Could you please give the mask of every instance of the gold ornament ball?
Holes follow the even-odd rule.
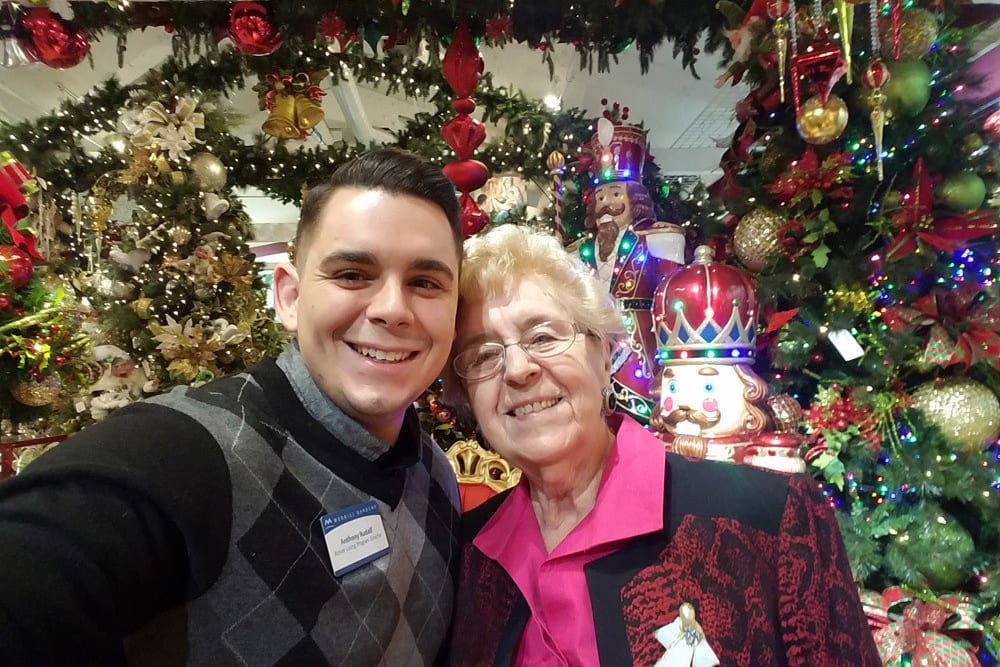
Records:
[[[218,157],[208,152],[200,152],[191,156],[188,168],[190,172],[192,182],[201,192],[215,192],[222,188],[226,183],[228,173],[226,168]]]
[[[839,96],[831,94],[824,104],[820,96],[815,96],[806,101],[800,108],[797,119],[797,128],[800,135],[806,142],[815,145],[821,145],[829,143],[840,137],[847,125],[848,119],[848,111],[846,103]]]
[[[912,406],[922,412],[926,419],[938,427],[946,437],[958,444],[961,450],[967,453],[975,453],[994,440],[1000,433],[1000,401],[994,393],[984,385],[967,378],[952,378],[943,381],[926,383],[915,390],[912,395]]]
[[[902,10],[900,17],[899,48],[899,60],[907,60],[919,58],[928,53],[938,36],[939,25],[936,18],[930,11],[920,8],[911,8]],[[894,46],[891,22],[887,22],[885,28],[881,31],[882,55],[888,60],[894,60]]]
[[[132,309],[140,319],[147,320],[151,318],[153,301],[147,297],[140,297],[130,304]]]
[[[58,397],[62,384],[58,375],[53,374],[47,376],[40,381],[36,381],[30,378],[19,379],[13,382],[9,388],[10,393],[18,402],[31,407],[39,407],[52,404]]]
[[[759,207],[752,210],[740,219],[734,231],[733,242],[735,254],[746,268],[754,272],[763,271],[780,253],[780,244],[778,238],[778,232],[785,223],[784,218],[773,210],[763,207]]]

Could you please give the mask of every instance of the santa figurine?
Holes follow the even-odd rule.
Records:
[[[587,207],[585,223],[590,235],[579,247],[581,259],[591,268],[618,303],[623,313],[627,337],[617,349],[612,360],[612,383],[618,411],[627,414],[646,425],[656,404],[651,389],[659,373],[651,310],[653,294],[660,281],[684,263],[684,237],[682,228],[670,222],[657,222],[651,198],[640,180],[646,157],[646,133],[641,127],[625,124],[616,124],[608,117],[602,117],[590,144],[595,154],[594,179],[596,184]]]
[[[687,456],[742,463],[789,472],[802,472],[806,468],[798,453],[801,439],[793,433],[767,433],[768,418],[761,406],[767,396],[767,384],[753,371],[757,318],[757,299],[753,284],[745,272],[714,261],[710,246],[698,246],[693,263],[677,271],[658,286],[653,301],[653,313],[661,370],[657,404],[650,425],[664,440],[670,450]]]

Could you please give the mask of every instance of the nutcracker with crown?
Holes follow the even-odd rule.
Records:
[[[651,197],[640,180],[646,156],[646,132],[641,127],[627,124],[628,110],[616,104],[599,119],[591,144],[594,155],[593,191],[587,206],[586,225],[590,235],[580,246],[580,257],[595,273],[617,301],[623,313],[627,337],[616,351],[612,363],[612,382],[619,410],[646,424],[655,404],[651,392],[652,384],[658,374],[651,310],[653,293],[660,281],[684,263],[684,238],[681,228],[673,223],[656,221]]]
[[[752,369],[756,341],[757,299],[754,287],[747,275],[736,268],[714,261],[710,246],[698,246],[693,264],[678,270],[661,283],[654,294],[652,309],[661,368],[659,400],[650,423],[673,451],[688,456],[736,462],[789,472],[800,472],[806,469],[798,453],[801,438],[791,433],[766,433],[767,417],[760,406],[768,394],[766,384]]]

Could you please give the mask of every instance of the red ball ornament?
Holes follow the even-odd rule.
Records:
[[[25,45],[32,56],[52,68],[68,68],[80,64],[89,51],[90,46],[85,34],[57,16],[46,8],[32,8],[21,21],[21,27],[28,35]]]
[[[886,65],[881,60],[873,59],[863,73],[861,79],[864,86],[871,90],[879,89],[889,81],[891,75]]]
[[[5,310],[9,308],[11,304],[10,297],[6,294],[0,294],[0,310]]]
[[[256,2],[237,2],[232,7],[230,13],[229,34],[238,50],[247,55],[262,56],[271,54],[278,49],[282,42],[282,38],[279,30],[269,15],[266,6]]]
[[[460,160],[443,166],[442,170],[447,178],[455,185],[458,190],[464,193],[473,191],[481,187],[489,179],[489,170],[483,163],[477,160]]]
[[[33,265],[31,257],[19,248],[12,245],[0,245],[0,279],[10,283],[15,290],[22,288],[30,281],[33,275]]]

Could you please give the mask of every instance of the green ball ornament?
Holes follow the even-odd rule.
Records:
[[[963,171],[948,176],[937,188],[936,193],[939,200],[945,205],[955,211],[966,212],[979,209],[985,200],[986,194],[986,187],[982,178],[973,171]]]
[[[893,115],[908,118],[914,118],[926,107],[930,99],[931,92],[930,87],[932,78],[930,70],[926,64],[920,60],[901,61],[886,63],[891,79],[883,86],[883,91],[886,96],[888,109]]]
[[[939,590],[953,590],[965,582],[971,575],[970,560],[975,551],[975,545],[971,536],[959,522],[939,509],[925,511],[926,516],[920,518],[905,532],[897,536],[888,546],[886,552],[887,557],[902,559],[919,576],[918,580],[906,582],[912,585]]]

